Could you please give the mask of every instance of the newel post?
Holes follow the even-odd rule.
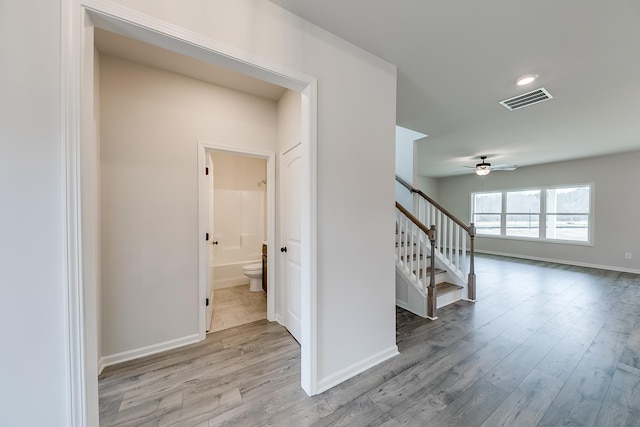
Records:
[[[474,243],[476,232],[475,224],[471,223],[469,228],[470,246],[470,264],[468,278],[468,300],[476,302],[476,279],[474,263]]]
[[[437,307],[437,290],[435,280],[436,271],[435,270],[435,256],[436,234],[436,229],[435,225],[431,225],[428,236],[430,241],[431,250],[430,273],[430,281],[429,285],[427,289],[428,293],[427,298],[427,318],[433,320],[437,319],[436,311]]]

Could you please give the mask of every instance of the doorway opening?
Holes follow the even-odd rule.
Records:
[[[199,141],[199,168],[203,168],[199,174],[199,202],[200,234],[206,236],[200,247],[200,291],[207,303],[204,310],[204,324],[199,332],[213,332],[263,319],[273,320],[275,316],[275,297],[278,291],[277,286],[273,286],[276,272],[275,263],[266,256],[266,248],[272,247],[275,237],[275,154],[244,149],[227,147],[214,143]],[[261,278],[249,279],[256,274]]]

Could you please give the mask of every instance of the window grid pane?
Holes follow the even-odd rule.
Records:
[[[501,235],[501,214],[475,214],[474,217],[474,225],[475,225],[477,234],[492,235]]]
[[[547,214],[546,219],[546,238],[549,239],[562,240],[581,241],[585,242],[589,240],[589,215],[563,215]]]
[[[590,211],[590,188],[582,186],[584,187],[558,188],[546,190],[546,209],[547,213],[555,213],[559,214],[566,213],[577,213],[588,214]]]
[[[509,213],[540,213],[540,190],[528,190],[524,191],[506,192],[507,207],[505,212]]]
[[[474,195],[474,209],[475,213],[501,213],[502,209],[502,195],[501,191],[496,193],[478,193]]]
[[[540,214],[520,214],[514,215],[506,214],[506,235],[509,236],[525,237],[538,238],[540,234],[539,228],[540,224],[539,225]]]

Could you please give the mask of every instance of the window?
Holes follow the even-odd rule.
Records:
[[[507,201],[506,206],[506,236],[529,237],[539,238],[540,198],[540,190],[527,190],[525,191],[514,191],[506,192]]]
[[[591,230],[591,185],[569,187],[547,187],[543,188],[472,193],[472,218],[478,235],[515,238],[568,241],[575,242],[590,242]]]
[[[476,193],[474,196],[474,214],[472,217],[476,227],[478,234],[499,235],[501,234],[501,227],[502,197],[502,193]]]
[[[582,241],[589,241],[590,209],[590,189],[588,186],[581,187],[546,189],[546,239],[552,239]]]

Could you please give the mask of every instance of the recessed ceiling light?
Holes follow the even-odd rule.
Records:
[[[539,76],[536,74],[530,74],[521,77],[516,81],[517,85],[521,85],[520,86],[529,84],[535,80]]]

